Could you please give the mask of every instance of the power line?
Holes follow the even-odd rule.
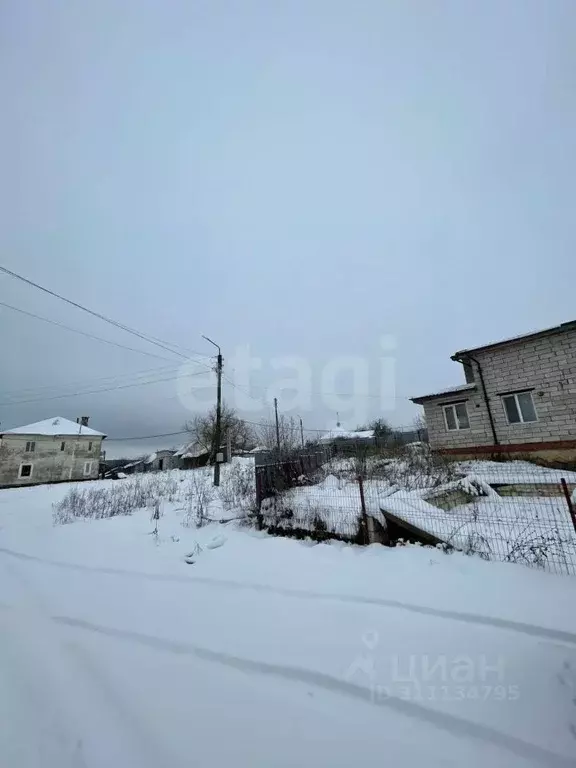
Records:
[[[115,390],[119,390],[169,381],[172,381],[180,377],[171,377],[156,379],[149,381],[139,382],[116,386],[89,391],[84,391],[57,395],[44,398],[39,398],[9,402],[5,403],[0,403],[0,407],[6,407],[38,402],[45,402],[58,399],[63,399],[80,396],[98,394]],[[203,371],[195,373],[187,374],[182,374],[183,377],[191,377],[201,375],[205,375]]]
[[[253,395],[247,388],[237,384],[231,378],[224,374],[223,373],[223,378],[236,389],[243,392],[254,401],[264,405],[270,408],[273,406],[263,398],[258,397]],[[258,388],[266,389],[262,387]]]
[[[312,390],[309,394],[316,395],[327,396],[350,397],[354,398],[357,397],[364,397],[376,399],[387,398],[393,397],[395,399],[410,399],[410,396],[400,395],[387,395],[364,393],[340,392],[332,392],[316,391]],[[261,385],[251,385],[256,389],[265,390],[268,388]],[[229,380],[232,385],[239,387],[230,380]],[[258,400],[258,398],[250,395],[253,399]],[[286,389],[290,389],[287,386]]]
[[[356,393],[311,391],[310,394],[323,396],[356,397],[365,397],[377,399],[382,399],[382,394]],[[272,404],[267,402],[265,398],[253,395],[247,388],[234,382],[232,379],[225,375],[224,376],[225,380],[235,388],[243,392],[256,402],[264,403],[268,407],[272,407]],[[409,396],[396,395],[392,396],[387,395],[384,397],[392,397],[395,399],[410,400]],[[266,391],[269,388],[261,385],[250,385],[252,389],[257,389]]]
[[[106,442],[120,441],[137,440],[141,440],[157,438],[173,436],[184,434],[189,434],[188,430],[182,430],[182,431],[167,433],[143,436],[132,437],[128,437],[106,438]]]
[[[125,437],[107,438],[107,442],[118,441],[137,440],[141,440],[165,437],[174,436],[185,434],[191,434],[189,430],[181,430],[181,431],[166,433],[133,437]],[[257,422],[241,419],[244,423],[256,426],[269,426],[274,422]],[[323,429],[303,428],[303,431],[317,433],[329,433],[333,430],[327,429]],[[293,426],[293,431],[299,431],[301,427],[297,426]],[[404,427],[393,427],[393,429],[404,429]],[[412,427],[408,427],[409,430]]]
[[[131,334],[181,357],[188,360],[187,356],[171,348],[171,346],[176,346],[155,337],[142,333],[137,330],[112,319],[98,312],[92,310],[49,289],[31,280],[0,265],[0,271],[58,299]],[[192,354],[203,356],[202,353],[191,351]]]
[[[125,437],[107,438],[107,442],[116,441],[136,440],[140,440],[164,437],[186,434],[190,434],[190,430],[181,430],[183,431],[167,433],[133,437]],[[271,422],[255,422],[244,419],[240,419],[245,423],[255,426],[269,426]],[[316,429],[304,428],[304,431],[317,433],[324,432],[328,432],[331,430],[323,429]],[[294,427],[294,429],[299,430],[299,427]]]
[[[263,398],[259,398],[251,394],[247,388],[237,384],[231,379],[228,376],[224,375],[225,380],[235,388],[243,392],[256,402],[258,402],[270,408],[270,404]],[[350,396],[352,397],[357,396],[352,393],[336,393],[312,392],[312,394],[325,395]],[[304,426],[303,431],[307,432],[320,433],[329,432],[332,430],[326,429],[319,429],[305,428]],[[268,426],[273,422],[254,422],[243,419],[245,422],[254,426]],[[379,395],[359,395],[363,396],[379,398]],[[407,397],[403,396],[399,396],[395,399],[410,399]],[[264,387],[256,387],[260,389],[267,389]]]
[[[106,339],[63,324],[48,318],[43,317],[22,309],[0,301],[0,306],[50,324],[95,340],[120,348],[163,360],[168,361],[170,359],[147,351],[141,350]]]
[[[10,397],[25,394],[32,396],[50,390],[57,390],[61,387],[84,387],[92,385],[96,382],[115,382],[126,379],[128,380],[157,373],[172,371],[175,372],[179,370],[181,363],[174,363],[169,366],[162,366],[138,371],[128,374],[122,374],[99,377],[94,377],[87,380],[73,381],[66,384],[53,384],[40,387],[20,388],[0,393],[0,397]]]
[[[185,434],[190,434],[190,430],[182,430],[175,432],[165,433],[150,435],[131,437],[126,437],[106,438],[106,442],[137,440],[142,440],[174,436]],[[256,426],[269,426],[271,422],[254,422],[242,419],[245,423]],[[319,429],[303,428],[303,431],[308,432],[320,433],[325,432],[329,432],[332,430],[326,429]],[[299,426],[295,426],[292,431],[299,431],[300,427]],[[393,429],[404,429],[404,427],[396,427]]]
[[[255,426],[267,427],[274,426],[274,422],[272,420],[268,422],[257,422],[241,419],[246,423]],[[329,429],[319,429],[307,428],[303,427],[303,431],[307,432],[322,433],[332,431]],[[298,430],[301,428],[298,426],[294,426],[293,429]]]

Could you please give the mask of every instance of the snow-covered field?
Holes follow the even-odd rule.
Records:
[[[69,485],[0,491],[0,765],[9,768],[141,768],[207,766],[250,768],[382,766],[573,766],[576,741],[576,580],[515,566],[415,547],[393,549],[299,542],[239,529],[235,522],[192,528],[181,525],[187,509],[177,493],[163,503],[156,538],[150,508],[127,516],[52,526],[52,505],[68,493]],[[184,562],[193,551],[193,566]]]

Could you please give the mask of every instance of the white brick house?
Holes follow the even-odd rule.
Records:
[[[54,418],[0,432],[0,487],[31,485],[72,480],[86,480],[98,478],[102,441],[106,435],[88,427],[86,422],[74,422],[61,417]]]
[[[475,348],[462,350],[450,358],[462,364],[466,381],[464,385],[411,399],[424,407],[431,447],[445,453],[471,455],[491,453],[518,454],[534,453],[549,460],[576,460],[576,320],[552,328]]]

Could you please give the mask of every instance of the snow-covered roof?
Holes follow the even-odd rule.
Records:
[[[179,456],[181,453],[176,453],[170,449],[163,449],[149,455],[144,461],[145,464],[149,464],[154,462],[158,458],[164,458],[169,457],[175,455]]]
[[[182,446],[176,451],[174,455],[181,458],[197,458],[205,454],[210,452],[210,448],[209,448],[196,442],[190,442]]]
[[[374,430],[347,431],[341,428],[336,428],[323,435],[319,440],[319,442],[330,442],[341,439],[344,440],[365,440],[374,438]]]
[[[450,359],[458,360],[458,358],[467,356],[470,352],[474,352],[488,349],[521,341],[530,340],[559,333],[576,330],[576,321],[573,320],[551,327],[544,329],[510,337],[499,341],[461,350],[452,355]]]
[[[89,436],[106,437],[105,434],[62,417],[55,417],[19,427],[9,430],[3,430],[0,434],[13,434],[32,435],[55,436]]]
[[[419,403],[424,400],[451,394],[468,391],[476,389],[476,383],[467,383],[462,385],[443,389],[437,392],[421,396],[409,398],[414,402]]]
[[[126,469],[131,468],[143,463],[143,461],[144,460],[140,459],[139,460],[123,465],[122,469]]]
[[[182,458],[186,459],[197,458],[210,452],[206,447],[192,444],[187,447],[186,453],[182,454]]]

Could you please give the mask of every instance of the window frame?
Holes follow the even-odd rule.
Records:
[[[23,479],[32,478],[33,474],[34,464],[31,462],[22,462],[19,467],[18,475],[18,479]],[[30,468],[30,474],[24,475],[23,476],[22,471],[23,467],[27,467],[29,466]]]
[[[60,450],[62,452],[66,450],[66,443],[65,441],[61,441]]]
[[[91,453],[93,449],[93,441],[89,441],[88,444],[88,449],[87,449],[89,453]]]
[[[538,414],[535,405],[534,399],[532,394],[532,390],[519,390],[515,392],[509,392],[500,396],[505,417],[508,426],[514,426],[526,424],[534,424],[539,421]],[[529,395],[535,417],[535,419],[525,420],[518,398],[519,395]],[[513,397],[520,420],[516,422],[510,421],[505,402],[505,400]]]
[[[447,432],[456,432],[469,430],[471,429],[470,418],[467,407],[467,401],[457,401],[459,402],[447,403],[442,405],[445,427]],[[460,405],[464,406],[468,425],[464,427],[460,427],[460,422],[458,418],[456,408]],[[457,426],[454,428],[450,428],[447,417],[447,409],[453,409],[454,422]]]
[[[92,473],[93,465],[94,461],[86,461],[84,462],[83,471],[83,476],[85,477],[89,477]],[[88,470],[87,472],[87,468],[88,466]]]
[[[34,453],[35,451],[36,441],[26,441],[25,452],[26,453]]]

